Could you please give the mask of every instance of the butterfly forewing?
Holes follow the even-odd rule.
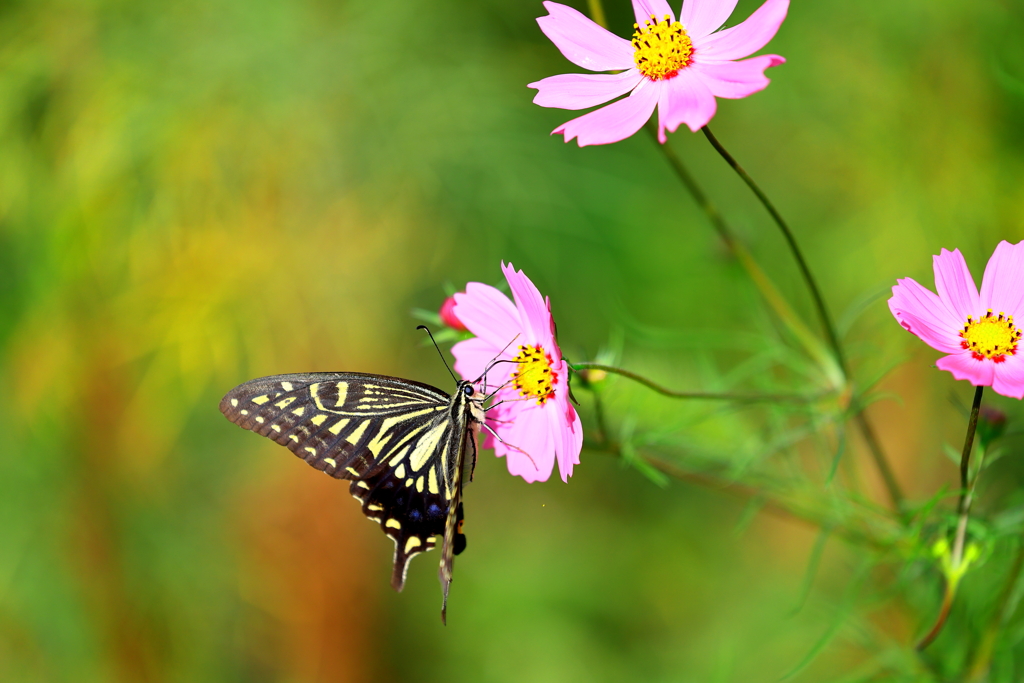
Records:
[[[428,385],[392,377],[354,373],[313,373],[280,375],[251,380],[228,392],[219,407],[230,421],[284,445],[310,465],[337,478],[351,480],[350,493],[361,502],[364,515],[377,523],[396,544],[392,586],[401,591],[410,558],[435,546],[437,535],[445,539],[440,565],[445,596],[451,575],[451,556],[465,547],[459,504],[461,498],[463,451],[475,447],[469,396],[460,389],[453,397]]]

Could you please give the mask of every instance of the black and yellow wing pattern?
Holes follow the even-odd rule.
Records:
[[[460,553],[467,544],[462,529],[462,487],[471,476],[476,458],[476,434],[483,419],[482,402],[469,382],[460,381],[453,396],[427,384],[381,375],[339,372],[278,375],[250,380],[231,390],[221,401],[220,410],[233,423],[276,441],[317,469],[336,478],[350,480],[350,492],[361,503],[363,514],[374,522],[396,543],[391,585],[402,591],[410,558],[435,547],[439,535],[442,541],[439,576],[444,594],[444,620],[454,554]]]

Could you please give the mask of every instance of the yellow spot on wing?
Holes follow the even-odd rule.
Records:
[[[348,424],[349,420],[348,418],[342,418],[328,429],[333,435],[338,435],[343,428]]]
[[[280,426],[276,425],[272,425],[272,429],[277,432],[281,432],[281,430]]]
[[[395,476],[400,479],[405,478],[406,474],[405,467],[404,463],[399,465],[395,472]]]
[[[362,436],[369,424],[369,419],[361,423],[352,433],[345,437],[346,441],[354,445],[356,445]]]
[[[233,407],[237,407],[238,403],[238,401],[236,398],[232,398],[231,400],[231,404]]]
[[[295,397],[287,397],[283,399],[275,404],[278,408],[283,409],[295,401]]]
[[[304,450],[314,455],[316,454],[316,449],[311,447],[305,447],[305,449]]]
[[[429,472],[428,489],[431,494],[438,494],[439,490],[437,476],[437,471],[435,467],[431,467]]]
[[[363,481],[360,481],[356,483],[358,487],[369,490],[371,488],[370,487],[367,483]]]
[[[351,467],[345,467],[346,471],[351,474],[355,476],[359,476],[360,473],[355,469]]]
[[[262,395],[251,399],[253,403],[260,405],[267,403],[271,399],[266,395]]]
[[[338,382],[336,386],[337,388],[338,395],[336,407],[341,408],[345,402],[347,397],[348,387],[348,382]]]
[[[420,539],[415,536],[411,536],[407,541],[404,550],[405,553],[409,553],[413,549],[420,546],[422,543]]]
[[[265,420],[262,416],[256,416],[256,418],[255,418],[258,423],[262,424],[266,421]]]
[[[434,407],[408,413],[389,417],[382,421],[377,436],[367,446],[375,456],[378,455],[381,448],[388,443],[392,436],[391,431],[395,425],[408,421],[429,413],[434,412]],[[402,442],[407,440],[426,425],[415,429],[399,442],[396,447],[400,446]]]
[[[281,384],[282,388],[286,391],[291,391],[293,390],[293,386],[290,382],[284,381],[285,382],[281,382]]]
[[[289,439],[293,441],[294,442],[298,443],[299,439],[295,434],[291,434],[290,436],[289,434]]]
[[[244,416],[249,414],[249,411],[244,409],[240,411],[240,414]]]
[[[368,510],[373,511],[383,511],[384,508],[381,506],[373,504],[369,504],[367,507]]]
[[[408,447],[403,449],[393,457],[390,460],[388,464],[393,467],[397,465],[404,460],[405,454],[409,451]]]
[[[446,421],[439,424],[422,438],[417,444],[409,459],[412,470],[417,471],[421,469],[435,452],[439,443],[447,429],[450,423]]]
[[[296,415],[301,417],[305,411],[305,407],[304,406],[300,406],[292,411],[292,413]]]
[[[424,488],[424,478],[425,477],[421,476],[416,480],[416,488],[418,492],[422,492]]]
[[[385,527],[393,528],[397,529],[401,529],[401,523],[396,519],[390,519],[385,523]]]
[[[328,465],[332,467],[336,467],[337,465],[336,461],[334,459],[330,458],[324,458],[323,461],[324,462]]]
[[[367,446],[367,447],[375,457],[378,455],[381,449],[391,438],[391,434],[384,434],[382,429],[378,434]]]
[[[312,423],[316,426],[321,426],[327,419],[326,415],[319,414],[310,419]]]

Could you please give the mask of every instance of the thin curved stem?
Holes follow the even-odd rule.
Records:
[[[973,482],[969,482],[969,465],[983,393],[984,386],[977,386],[976,390],[962,452],[960,469],[961,483],[961,490],[958,505],[959,520],[952,553],[953,566],[958,568],[963,558],[963,552],[968,518],[973,500],[973,490],[977,483],[977,475]]]
[[[814,334],[803,322],[746,249],[743,244],[735,239],[729,226],[715,205],[704,192],[671,147],[657,142],[656,126],[649,124],[646,128],[672,169],[700,208],[706,215],[726,247],[730,250],[769,306],[790,330],[811,356],[824,366],[835,365]]]
[[[763,401],[778,402],[810,402],[816,397],[788,394],[742,394],[695,392],[684,392],[668,389],[642,376],[627,370],[603,364],[587,362],[572,363],[571,368],[575,371],[586,369],[603,371],[625,377],[641,384],[655,392],[671,398],[686,399],[721,400],[743,402],[759,402]]]
[[[927,634],[916,644],[916,649],[920,651],[925,649],[938,637],[946,622],[952,605],[954,594],[949,583],[945,589],[939,614],[934,624]]]
[[[700,208],[705,214],[720,237],[748,273],[767,301],[812,355],[822,361],[817,341],[752,258],[735,238],[721,214],[669,146],[658,142],[656,130],[649,124],[647,129],[677,175]],[[849,376],[849,371],[843,351],[826,305],[807,264],[788,226],[760,188],[718,141],[706,125],[702,130],[709,141],[752,190],[782,230],[810,291],[840,372],[846,380]],[[858,412],[856,420],[872,458],[881,475],[891,502],[898,512],[903,511],[903,494],[874,430],[864,412]],[[592,17],[601,27],[608,28],[601,0],[588,0]]]
[[[829,343],[844,374],[848,374],[845,357],[829,312],[817,283],[788,225],[766,195],[747,172],[738,163],[717,139],[706,124],[701,130],[710,143],[726,162],[737,173],[766,209],[782,233],[803,277],[806,286],[811,294],[821,323]]]
[[[928,647],[940,633],[946,622],[961,577],[966,567],[963,567],[967,525],[971,506],[973,501],[973,491],[977,484],[978,475],[973,482],[969,482],[969,462],[974,440],[984,387],[979,385],[976,390],[962,452],[960,468],[961,490],[958,505],[958,520],[947,573],[943,602],[938,616],[933,626],[916,646],[919,651]]]
[[[796,261],[806,286],[811,294],[819,319],[836,360],[843,375],[848,378],[850,374],[846,358],[826,304],[814,277],[788,225],[769,199],[749,174],[739,164],[717,139],[708,126],[703,126],[702,131],[710,143],[726,162],[741,178],[765,208],[782,233],[793,256]],[[902,511],[903,494],[892,469],[870,422],[864,412],[857,412],[856,421],[872,457],[881,475],[888,494],[897,511]]]

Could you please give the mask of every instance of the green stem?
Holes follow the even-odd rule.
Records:
[[[919,642],[916,646],[917,651],[921,651],[928,647],[935,639],[939,635],[945,624],[953,602],[954,592],[951,585],[947,584],[939,614],[936,621],[930,630]]]
[[[726,162],[741,178],[765,208],[783,235],[800,271],[806,286],[810,293],[829,344],[844,377],[850,377],[849,368],[837,333],[826,304],[819,288],[789,226],[766,195],[752,178],[718,140],[707,125],[701,129],[710,143]],[[882,477],[889,496],[897,511],[902,510],[903,494],[871,424],[864,412],[860,410],[857,414],[857,423],[868,447],[870,453]]]
[[[658,149],[664,156],[672,169],[700,208],[708,218],[724,244],[731,252],[748,275],[767,303],[809,353],[814,358],[824,367],[834,366],[834,363],[813,333],[802,321],[743,245],[735,239],[730,228],[717,208],[700,187],[670,146],[657,143]],[[646,127],[653,140],[657,141],[656,126],[650,124]],[[831,377],[832,383],[838,385],[844,382],[843,377]]]
[[[977,484],[978,475],[969,483],[969,465],[983,393],[983,386],[977,386],[976,390],[962,452],[960,469],[961,489],[958,505],[958,519],[950,561],[951,574],[947,576],[943,601],[938,618],[928,633],[916,646],[919,651],[928,647],[940,633],[946,622],[962,574],[961,565],[963,561],[967,526],[970,510],[973,500],[973,491]]]
[[[636,373],[613,366],[590,362],[572,363],[571,368],[575,371],[586,369],[603,371],[625,377],[639,383],[660,394],[671,398],[738,401],[739,402],[758,402],[762,401],[783,402],[808,402],[814,398],[798,395],[774,394],[741,394],[694,392],[682,392],[668,389]]]
[[[826,365],[817,341],[745,249],[736,241],[723,217],[668,145],[657,145],[700,208],[707,216],[720,237],[748,273],[769,304],[812,355],[827,368],[833,364]],[[714,137],[706,125],[702,130],[713,146],[743,179],[769,212],[782,231],[795,257],[812,296],[844,383],[850,375],[839,340],[824,300],[787,224],[753,180]],[[903,510],[903,494],[871,425],[864,412],[858,412],[856,421],[871,455],[880,473],[893,506],[899,512]],[[593,20],[606,29],[607,25],[601,0],[587,0]],[[648,124],[647,129],[658,143],[656,130]]]
[[[977,475],[973,483],[969,483],[969,462],[974,440],[984,387],[979,385],[976,390],[962,452],[960,469],[961,489],[958,505],[959,520],[953,548],[952,561],[954,567],[958,567],[962,561],[968,517],[973,500],[973,490],[977,483]]]
[[[806,286],[811,293],[814,304],[830,345],[844,374],[848,374],[845,358],[838,336],[821,292],[799,247],[788,225],[765,194],[747,172],[738,163],[713,134],[706,124],[702,129],[706,138],[727,163],[742,179],[768,212],[782,233],[797,263]]]

